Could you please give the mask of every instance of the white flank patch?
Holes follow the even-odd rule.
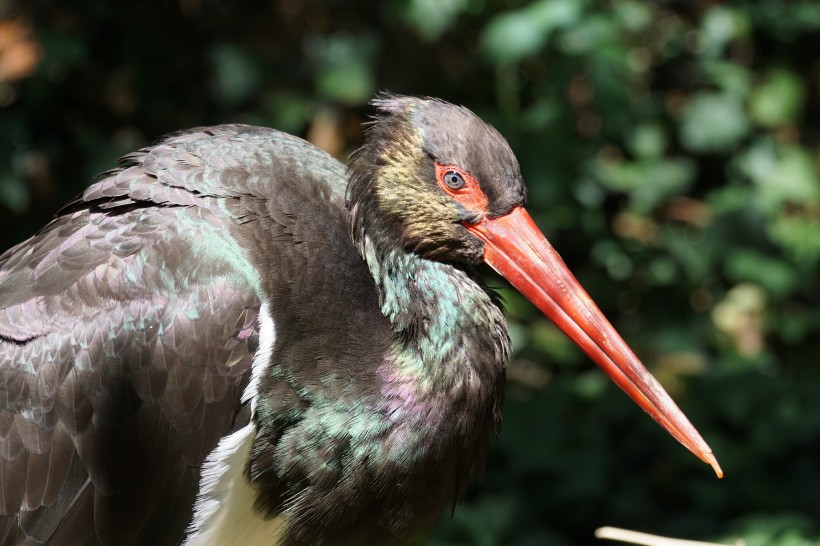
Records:
[[[258,394],[259,384],[263,372],[270,364],[270,360],[274,345],[275,335],[274,324],[270,312],[270,306],[266,301],[261,304],[259,314],[259,323],[260,327],[259,338],[259,346],[252,362],[252,372],[250,381],[243,393],[241,400],[242,403],[251,402],[252,416],[255,416],[256,404],[256,399]]]
[[[259,317],[260,331],[259,346],[253,360],[251,378],[241,398],[243,403],[251,402],[252,420],[248,425],[221,439],[218,445],[209,455],[203,464],[198,498],[195,505],[193,519],[183,546],[239,545],[244,546],[277,544],[285,528],[283,517],[265,520],[256,515],[253,509],[256,491],[245,479],[244,472],[257,430],[253,422],[260,379],[264,370],[268,367],[275,337],[274,328],[267,302],[261,304]]]

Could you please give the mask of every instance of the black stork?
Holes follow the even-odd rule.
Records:
[[[233,124],[179,132],[128,156],[65,208],[39,233],[0,256],[0,504],[2,544],[369,545],[404,545],[434,524],[441,511],[461,498],[470,480],[482,472],[489,443],[498,432],[510,344],[498,297],[475,277],[470,266],[485,261],[550,317],[641,407],[688,449],[721,473],[709,447],[598,310],[523,209],[526,193],[517,161],[503,137],[468,110],[439,100],[385,95],[373,101],[379,113],[348,168],[299,138],[268,129]]]

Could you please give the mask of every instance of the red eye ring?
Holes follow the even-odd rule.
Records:
[[[489,200],[482,190],[476,179],[462,169],[454,165],[435,163],[436,177],[438,184],[445,193],[467,209],[476,212],[487,212]]]

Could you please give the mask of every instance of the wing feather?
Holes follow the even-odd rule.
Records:
[[[272,198],[278,183],[275,165],[284,157],[292,161],[304,151],[320,153],[301,140],[263,129],[240,126],[223,126],[180,133],[130,155],[66,207],[34,237],[0,255],[0,543],[11,544],[70,543],[74,544],[179,543],[189,520],[199,478],[199,466],[222,436],[246,424],[249,416],[239,403],[258,342],[257,321],[262,291],[258,273],[240,241],[256,241],[254,219],[271,211],[262,203]],[[321,163],[329,176],[344,177],[344,168],[328,159]],[[339,201],[343,190],[330,188]]]

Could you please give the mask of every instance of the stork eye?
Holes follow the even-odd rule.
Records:
[[[456,171],[449,171],[444,174],[444,181],[447,186],[452,189],[460,189],[464,187],[465,183],[464,179],[460,173]]]

